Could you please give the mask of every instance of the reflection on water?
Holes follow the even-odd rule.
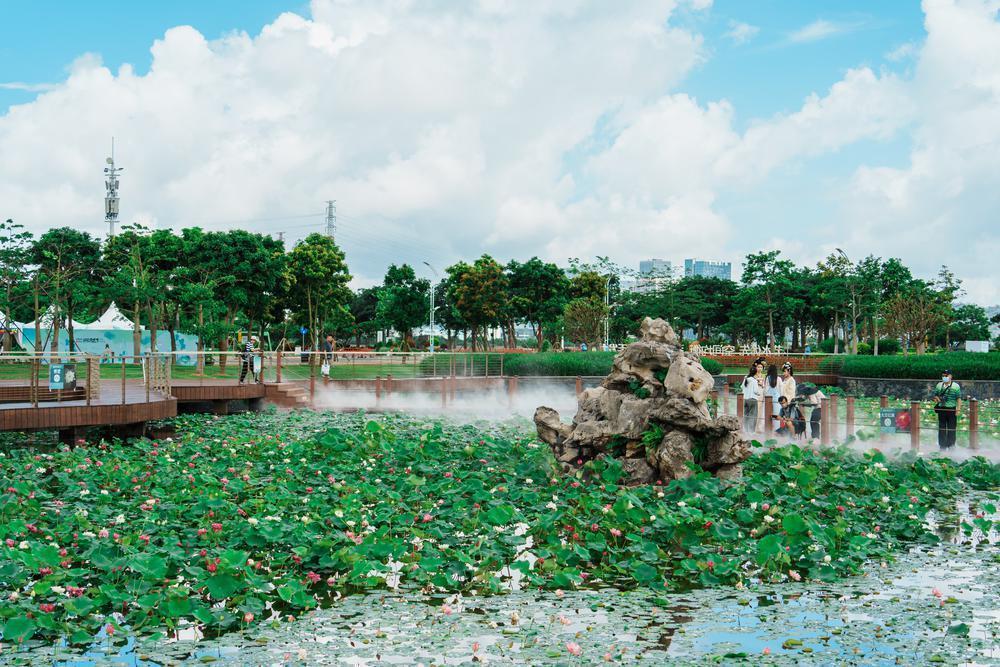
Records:
[[[493,597],[432,596],[405,590],[353,595],[290,623],[258,626],[245,635],[235,633],[211,640],[110,644],[100,636],[88,650],[71,655],[66,648],[38,647],[19,656],[24,664],[50,664],[59,666],[200,664],[261,665],[492,664],[592,664],[606,661],[658,665],[670,659],[698,663],[770,654],[770,661],[786,664],[997,664],[1000,660],[1000,559],[996,529],[985,535],[977,528],[961,528],[983,509],[976,497],[956,504],[955,510],[935,513],[928,519],[944,540],[938,545],[918,547],[892,564],[872,564],[866,575],[834,584],[806,583],[699,590],[661,596],[647,591],[598,590],[563,592],[518,590]],[[8,649],[0,652],[0,663],[15,659]],[[580,657],[571,656],[566,644],[579,645]]]

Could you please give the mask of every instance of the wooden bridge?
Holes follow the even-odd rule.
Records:
[[[142,379],[129,380],[123,383],[106,383],[92,392],[83,387],[72,390],[54,390],[34,388],[29,384],[0,381],[0,431],[58,430],[62,441],[71,442],[82,436],[86,429],[99,426],[110,427],[120,436],[137,436],[142,434],[146,422],[169,418],[186,411],[209,411],[219,414],[227,414],[233,402],[241,402],[249,410],[259,410],[265,400],[291,407],[308,405],[305,390],[291,383],[239,384],[231,380],[206,380],[171,383],[169,390],[149,388]]]

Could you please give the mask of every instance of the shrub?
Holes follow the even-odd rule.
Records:
[[[585,353],[573,352],[566,353],[550,352],[510,355],[505,357],[504,365],[505,375],[530,376],[604,376],[610,373],[615,352],[589,352]],[[720,374],[723,369],[721,364],[713,359],[702,358],[702,365],[710,373],[714,375]]]
[[[817,347],[819,351],[826,353],[833,353],[835,345],[835,338],[831,337],[825,339],[819,343]],[[843,353],[848,347],[843,340],[840,340],[838,350]]]
[[[950,353],[901,356],[847,356],[843,358],[839,373],[844,376],[866,378],[919,379],[932,379],[939,378],[942,370],[951,369],[957,381],[968,380],[1000,380],[1000,353],[993,352],[987,353],[950,352]]]
[[[873,349],[871,345],[863,342],[859,342],[858,347],[857,353],[860,355],[870,355],[873,353]]]
[[[879,355],[893,355],[899,353],[901,350],[901,346],[898,339],[882,338],[884,339],[879,339]]]

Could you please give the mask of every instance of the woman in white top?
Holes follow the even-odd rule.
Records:
[[[744,399],[743,411],[744,425],[745,432],[752,433],[756,431],[756,426],[758,410],[758,401],[761,396],[761,388],[757,378],[758,366],[755,362],[750,368],[747,375],[742,382],[742,391]]]
[[[780,427],[780,414],[781,408],[779,399],[782,394],[782,383],[778,376],[778,370],[776,365],[772,364],[768,368],[767,375],[764,381],[763,394],[771,398],[772,402],[772,413],[769,417],[772,419],[773,431]]]
[[[796,396],[797,384],[794,378],[794,372],[790,362],[785,362],[782,367],[781,390],[781,395],[786,397],[790,405]]]

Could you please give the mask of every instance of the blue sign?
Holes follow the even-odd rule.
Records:
[[[308,331],[308,329],[307,328],[303,326],[304,327],[300,327],[300,333],[301,335],[305,335]]]
[[[49,369],[49,388],[56,390],[73,390],[76,386],[76,368],[75,364],[50,364]]]

